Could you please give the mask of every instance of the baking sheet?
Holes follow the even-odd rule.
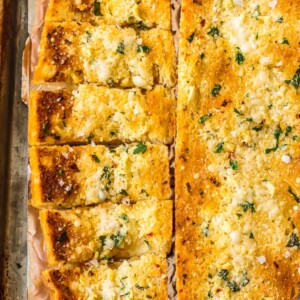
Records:
[[[46,257],[40,226],[37,215],[37,211],[33,208],[29,207],[28,212],[28,266],[28,299],[34,299],[45,300],[49,298],[49,289],[45,287],[44,283],[41,277],[41,271],[47,267]],[[22,97],[24,102],[27,103],[30,90],[40,88],[40,86],[32,86],[31,81],[35,67],[37,63],[38,54],[38,50],[43,24],[44,15],[48,4],[48,0],[29,0],[28,5],[28,29],[29,35],[24,52],[23,64]],[[174,240],[172,251],[168,257],[169,299],[176,300],[175,276]],[[173,19],[172,29],[174,33],[174,40],[176,49],[178,44],[178,26],[180,6],[180,0],[172,0],[172,9]],[[171,160],[171,174],[174,174],[173,165]],[[51,84],[51,89],[55,88],[58,86]],[[171,153],[174,153],[174,145],[171,148]],[[174,154],[170,156],[174,159]]]
[[[0,88],[0,153],[1,157],[0,162],[0,278],[0,299],[11,300],[26,299],[26,267],[27,263],[26,259],[27,255],[26,243],[27,223],[26,224],[27,215],[27,108],[21,101],[21,84],[22,54],[27,36],[27,5],[26,0],[13,1],[9,0],[2,0],[0,3],[0,34],[1,38],[0,49],[0,57],[1,61],[0,72],[1,77]]]

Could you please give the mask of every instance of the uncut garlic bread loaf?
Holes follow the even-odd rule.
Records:
[[[159,256],[149,254],[137,258],[128,260],[118,263],[109,264],[105,261],[100,264],[94,262],[91,264],[79,267],[68,265],[54,269],[50,269],[43,272],[46,284],[51,288],[51,300],[59,300],[80,299],[84,300],[93,299],[101,299],[105,300],[116,299],[133,299],[137,300],[154,299],[164,300],[168,298],[167,277],[167,264],[166,259]]]
[[[101,203],[105,201],[119,202],[125,198],[134,202],[145,199],[170,199],[168,147],[161,145],[139,143],[128,146],[122,146],[112,149],[102,145],[96,146],[89,145],[85,146],[51,146],[31,147],[29,151],[31,170],[32,205],[38,208],[64,208]]]
[[[300,1],[202,1],[183,0],[181,19],[181,31],[179,65],[179,80],[177,118],[176,163],[176,232],[177,288],[179,300],[194,299],[276,299],[289,300],[298,298],[299,269],[300,263],[299,221],[300,183],[300,117],[300,96],[299,33]]]
[[[50,265],[55,265],[66,262],[75,263],[85,262],[94,259],[100,260],[105,259],[122,259],[142,255],[148,253],[153,253],[165,256],[170,252],[172,237],[172,200],[160,201],[153,201],[149,200],[139,202],[129,206],[128,205],[107,203],[90,208],[78,208],[71,210],[41,210],[39,214],[47,253],[47,260]]]
[[[150,89],[155,85],[162,85],[166,87],[172,87],[176,84],[175,63],[175,53],[172,34],[168,31],[164,31],[156,28],[138,32],[131,28],[121,28],[117,26],[109,25],[94,26],[88,23],[65,22],[61,23],[53,22],[47,22],[44,27],[41,41],[39,59],[33,78],[35,84],[50,82],[80,83],[84,82],[122,88],[139,87],[145,89]]]
[[[103,0],[99,1],[89,0],[50,0],[49,7],[45,18],[46,22],[53,21],[66,21],[89,22],[96,24],[113,24],[127,26],[135,26],[136,29],[143,30],[149,30],[150,27],[156,27],[167,30],[171,30],[171,4],[169,0],[145,0],[141,1],[129,0],[122,1],[114,0]]]
[[[86,143],[92,134],[91,140],[95,142],[115,143],[119,142],[138,141],[145,141],[165,143],[170,143],[175,135],[175,97],[173,92],[169,89],[159,86],[154,87],[153,90],[145,91],[138,89],[118,89],[103,87],[89,84],[87,85],[80,85],[76,88],[72,89],[65,89],[57,91],[32,91],[30,98],[29,123],[28,133],[30,145],[74,143]]]

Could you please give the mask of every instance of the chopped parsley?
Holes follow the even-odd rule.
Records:
[[[236,53],[235,60],[238,64],[239,65],[243,64],[243,63],[245,60],[245,58],[239,47],[237,47],[237,51]]]
[[[105,244],[106,240],[106,236],[100,236],[99,238],[102,245],[103,247]]]
[[[260,12],[260,8],[258,4],[254,10],[253,15],[252,13],[252,17],[257,19],[258,21],[258,17],[262,14]]]
[[[122,189],[120,189],[122,190],[118,193],[124,196],[128,196],[128,194],[126,190]]]
[[[131,222],[130,221],[127,215],[125,214],[123,214],[118,217],[123,220],[127,223]]]
[[[101,11],[101,3],[96,0],[94,2],[94,15],[97,16],[102,16]]]
[[[140,193],[145,194],[148,198],[149,195],[145,189],[142,189]]]
[[[43,124],[42,127],[43,131],[43,135],[44,137],[49,135],[49,132],[50,126],[49,122],[47,122]]]
[[[281,17],[277,19],[276,22],[278,23],[282,23],[283,21],[283,17]]]
[[[136,28],[144,31],[151,29],[141,21],[138,23],[137,22]]]
[[[211,89],[211,93],[210,91],[211,96],[215,97],[220,94],[220,92],[221,88],[222,88],[220,84],[215,84],[215,86]]]
[[[284,44],[289,45],[289,43],[286,37],[284,37],[282,43],[280,44]]]
[[[207,227],[205,227],[202,231],[205,237],[207,237],[209,232],[209,228]]]
[[[124,52],[125,48],[124,42],[120,42],[118,45],[117,50],[116,49],[117,53],[122,54],[126,53]]]
[[[135,149],[134,148],[133,154],[137,154],[141,153],[144,154],[147,150],[147,145],[141,142],[138,144],[137,145]]]
[[[221,153],[224,148],[224,142],[220,142],[222,143],[219,143],[214,151],[214,153]]]
[[[126,235],[125,233],[125,235],[121,234],[120,230],[116,235],[112,234],[110,237],[110,239],[114,241],[114,246],[116,247],[120,246],[120,245],[123,241]]]
[[[88,143],[91,143],[93,138],[94,138],[94,134],[92,132],[87,138]]]
[[[286,246],[287,247],[300,247],[300,242],[298,236],[294,233],[292,233]]]
[[[58,175],[63,175],[64,174],[64,170],[60,169],[59,171],[58,169]]]
[[[234,108],[234,112],[238,115],[241,116],[245,115],[238,110],[239,109]]]
[[[149,286],[141,286],[138,284],[136,284],[135,287],[140,290],[145,290],[149,288]]]
[[[192,43],[193,40],[196,32],[194,31],[187,39],[188,42],[191,43]]]
[[[211,37],[215,37],[219,36],[219,29],[217,27],[213,26],[214,27],[210,27],[210,29],[207,33],[207,34],[213,36]]]
[[[101,260],[105,260],[110,261],[112,258],[109,256],[105,256],[101,258]]]
[[[229,271],[225,269],[221,269],[218,274],[219,277],[224,280],[227,280],[229,272],[227,272]]]
[[[212,115],[212,113],[207,113],[209,114],[206,114],[201,117],[200,117],[198,121],[200,122],[198,123],[205,123]]]
[[[205,56],[205,54],[203,53],[200,54],[200,59],[202,60]]]
[[[240,289],[236,282],[234,281],[227,281],[227,285],[232,292],[236,292],[240,291]]]
[[[103,172],[100,178],[101,180],[105,179],[106,181],[105,190],[108,191],[109,189],[109,187],[111,183],[111,176],[110,167],[108,166],[104,166],[103,171]]]
[[[237,216],[239,220],[242,216],[242,214],[240,213],[235,214],[237,215]]]
[[[235,160],[230,160],[229,163],[232,169],[234,170],[238,170],[239,166],[238,168],[238,162]]]
[[[257,125],[255,126],[251,129],[257,132],[261,131],[263,128],[264,122],[262,121]]]
[[[300,81],[300,66],[299,66],[292,79],[290,80],[285,80],[285,84],[286,83],[293,86],[296,90],[297,92],[299,87]]]
[[[282,130],[279,126],[274,132],[274,135],[276,142],[275,146],[273,148],[269,148],[265,150],[265,153],[268,154],[272,152],[274,152],[278,149],[279,145],[279,140],[281,133],[282,135]]]
[[[249,209],[252,213],[256,212],[254,205],[254,203],[251,203],[247,201],[244,202],[246,203],[242,203],[238,205],[242,207],[244,212],[247,212]]]
[[[289,185],[288,191],[294,198],[297,203],[300,203],[300,197],[297,196],[290,186]]]
[[[91,156],[93,161],[97,162],[95,163],[100,163],[100,161],[99,157],[95,154],[94,154],[92,155]]]
[[[254,239],[254,236],[252,232],[250,232],[249,237],[250,239]]]
[[[144,45],[138,45],[137,50],[137,52],[142,53],[149,53],[151,51],[151,47]]]
[[[293,135],[292,138],[292,140],[297,141],[299,140],[299,137],[297,135]]]
[[[245,278],[241,283],[242,288],[243,287],[247,285],[248,285],[248,284],[250,281],[250,279],[246,277]]]
[[[291,126],[287,126],[286,129],[285,136],[288,136],[291,131],[292,131],[292,127]]]
[[[149,241],[145,238],[144,241],[147,245],[149,249],[152,249],[152,247]]]

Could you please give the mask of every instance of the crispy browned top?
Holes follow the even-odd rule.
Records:
[[[78,186],[74,179],[74,173],[79,172],[79,170],[76,164],[76,158],[77,160],[76,152],[69,153],[67,158],[59,151],[48,150],[47,148],[38,148],[38,154],[41,159],[46,158],[51,160],[50,167],[45,165],[41,163],[39,165],[40,172],[41,190],[42,188],[43,201],[50,202],[58,197],[63,198],[67,198],[72,194],[77,192]],[[64,181],[65,185],[63,186],[59,184],[60,180]],[[64,188],[68,185],[68,189]]]

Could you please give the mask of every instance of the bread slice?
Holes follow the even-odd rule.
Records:
[[[150,27],[157,27],[162,29],[171,30],[171,4],[170,0],[147,0],[139,1],[127,0],[123,1],[113,0],[104,0],[100,1],[88,0],[83,1],[73,0],[51,0],[47,12],[45,22],[56,21],[60,22],[65,21],[90,22],[94,24],[113,24],[125,26],[128,25],[135,25],[137,29],[144,30],[149,30]]]
[[[95,263],[83,266],[74,266],[68,265],[55,269],[50,269],[43,272],[46,284],[51,288],[51,300],[88,299],[101,299],[105,300],[112,299],[133,299],[138,300],[151,299],[164,300],[168,298],[167,287],[167,266],[166,259],[159,256],[148,254],[139,258],[135,258],[118,263],[108,264],[107,262]]]
[[[139,89],[110,89],[89,84],[87,85],[80,85],[76,88],[56,91],[32,91],[30,99],[29,122],[29,127],[28,132],[30,145],[69,143],[82,143],[87,141],[87,137],[92,133],[94,142],[102,142],[109,143],[135,141],[146,141],[166,143],[171,143],[175,133],[175,96],[170,90],[160,86],[157,86],[152,90],[144,92]]]
[[[40,216],[41,226],[47,251],[47,260],[50,265],[55,265],[66,262],[75,263],[85,262],[94,259],[100,260],[105,259],[122,259],[142,255],[148,253],[153,253],[165,256],[170,252],[172,237],[172,200],[159,201],[150,200],[148,201],[142,201],[132,205],[106,203],[90,208],[78,208],[71,210],[40,210]]]
[[[154,85],[159,84],[168,87],[175,86],[175,54],[172,33],[155,28],[138,32],[131,28],[122,28],[111,25],[104,25],[94,26],[88,23],[65,22],[61,23],[50,22],[45,24],[41,40],[39,59],[34,76],[34,83],[55,82],[82,83],[80,82],[97,83],[111,87],[138,87],[150,90]]]
[[[32,205],[39,208],[64,208],[101,203],[105,201],[119,202],[126,199],[134,202],[145,199],[166,199],[170,198],[169,173],[168,148],[163,145],[156,145],[139,143],[128,146],[120,146],[114,149],[103,146],[74,146],[32,147],[29,152],[32,175],[31,181],[32,197]]]
[[[298,291],[300,255],[299,230],[300,175],[299,152],[300,121],[298,113],[300,109],[299,94],[299,51],[296,37],[299,33],[299,1],[259,1],[255,4],[251,1],[200,1],[184,0],[182,5],[177,122],[178,130],[176,152],[176,240],[178,299],[297,299]]]

